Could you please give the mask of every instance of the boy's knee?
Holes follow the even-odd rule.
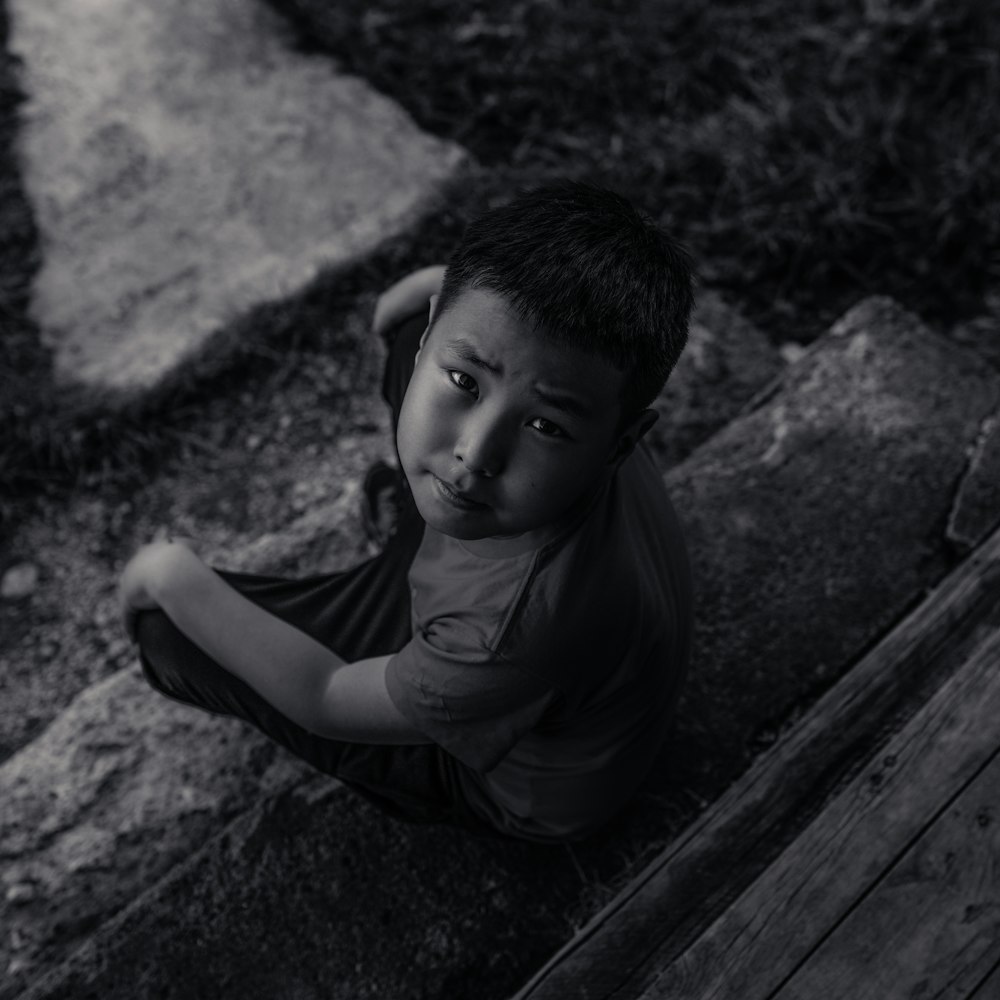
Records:
[[[147,681],[154,690],[174,700],[222,715],[241,714],[231,695],[230,687],[240,684],[185,635],[161,610],[151,610],[139,613],[136,624],[140,664]]]
[[[150,685],[162,693],[174,695],[174,688],[169,679],[177,673],[189,656],[190,642],[162,610],[146,610],[139,613],[136,622],[136,635],[143,672]]]
[[[161,650],[169,649],[173,642],[174,636],[178,631],[168,616],[162,610],[140,610],[136,620],[136,639],[141,650],[148,655],[153,655],[155,659],[160,659],[159,654]]]

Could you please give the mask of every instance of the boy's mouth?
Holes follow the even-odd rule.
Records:
[[[464,494],[451,485],[432,474],[432,478],[437,492],[446,502],[457,509],[470,511],[484,509],[487,505]]]

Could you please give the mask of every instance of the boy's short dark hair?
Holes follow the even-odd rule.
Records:
[[[553,338],[595,354],[627,374],[623,395],[623,418],[627,421],[649,406],[663,386],[685,345],[693,295],[692,265],[688,252],[618,194],[589,184],[561,180],[523,193],[508,204],[490,211],[471,223],[449,262],[435,313],[439,317],[465,289],[480,288],[503,296],[523,320]]]

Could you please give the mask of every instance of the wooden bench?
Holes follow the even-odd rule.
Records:
[[[1000,989],[1000,536],[998,530],[857,665],[684,836],[644,870],[517,994],[518,1000],[610,997],[683,1000],[807,1000],[922,997],[999,1000]]]

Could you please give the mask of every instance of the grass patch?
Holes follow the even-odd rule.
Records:
[[[528,0],[499,9],[483,0],[432,0],[416,5],[400,0],[271,0],[300,26],[303,43],[325,51],[404,105],[424,128],[464,144],[483,162],[521,183],[553,173],[587,176],[622,190],[693,245],[707,281],[732,291],[772,328],[806,339],[867,292],[886,292],[934,321],[950,322],[979,308],[986,287],[1000,277],[1000,139],[995,110],[1000,102],[1000,22],[978,0],[747,2],[617,0],[583,5],[557,0]]]
[[[0,520],[27,496],[84,482],[127,484],[190,444],[217,413],[206,400],[228,395],[233,424],[241,419],[236,391],[250,382],[258,396],[312,351],[329,349],[338,315],[406,269],[447,257],[468,215],[553,175],[587,178],[619,189],[687,241],[700,261],[703,282],[726,290],[774,339],[810,340],[865,293],[888,293],[936,324],[947,325],[981,310],[984,295],[1000,283],[1000,138],[995,111],[1000,102],[1000,22],[978,0],[827,0],[734,2],[619,0],[572,5],[564,0],[522,0],[500,9],[481,0],[340,0],[269,0],[296,25],[302,47],[327,54],[405,106],[422,127],[470,148],[480,164],[445,208],[420,231],[297,302],[258,311],[238,326],[247,346],[228,359],[208,355],[136,408],[95,410],[91,401],[55,392],[47,353],[27,313],[28,292],[38,261],[37,237],[13,153],[20,96],[10,56],[0,59],[0,454]],[[6,16],[0,6],[0,33],[6,42]]]

